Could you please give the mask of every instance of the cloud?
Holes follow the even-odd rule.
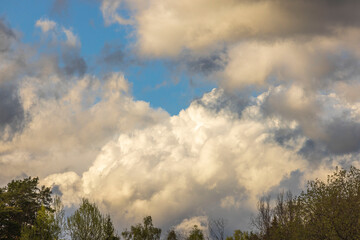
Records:
[[[64,62],[64,66],[63,68],[66,74],[68,75],[72,75],[77,73],[78,75],[83,76],[85,73],[87,69],[87,65],[84,59],[81,56],[80,57],[78,52],[73,50],[74,51],[65,50],[62,56],[63,62]]]
[[[41,27],[42,32],[46,33],[50,31],[51,30],[53,30],[56,26],[56,22],[46,19],[40,19],[36,21],[35,26],[39,27],[40,29]]]
[[[0,120],[0,139],[4,141],[11,140],[17,132],[21,131],[25,123],[25,115],[23,107],[19,96],[16,90],[16,86],[9,84],[2,84],[0,88],[0,113],[1,111]]]
[[[52,6],[51,10],[53,13],[62,14],[66,13],[68,8],[69,2],[68,4],[68,0],[55,0]]]
[[[90,168],[81,175],[76,185],[82,187],[77,191],[79,198],[83,196],[91,198],[113,213],[117,222],[123,225],[141,220],[144,215],[149,214],[162,226],[177,225],[181,219],[195,217],[204,214],[237,211],[249,214],[249,209],[255,209],[257,198],[279,183],[293,171],[306,169],[307,162],[296,154],[296,149],[286,149],[277,144],[272,138],[272,120],[262,119],[259,106],[249,106],[243,109],[241,116],[224,107],[220,112],[212,107],[226,96],[224,91],[215,89],[203,97],[201,105],[198,101],[192,103],[189,108],[179,113],[179,115],[166,118],[154,125],[126,134],[121,134],[118,139],[106,143]],[[45,183],[58,185],[65,198],[74,192],[72,186],[63,186],[57,178],[62,175],[52,175],[45,179]],[[226,214],[233,220],[240,217],[233,214]],[[248,223],[244,218],[241,223],[244,227]],[[229,199],[238,203],[230,204]]]
[[[292,1],[282,0],[278,1],[266,0],[255,1],[244,0],[236,1],[232,0],[208,2],[204,0],[173,2],[162,0],[143,1],[103,0],[101,6],[105,21],[109,24],[117,22],[121,24],[128,24],[130,20],[134,20],[140,49],[142,53],[158,56],[174,56],[184,49],[196,50],[205,50],[222,43],[229,43],[251,39],[277,40],[283,38],[299,38],[317,35],[332,35],[337,28],[359,27],[360,19],[356,11],[360,3],[354,0],[336,1],[331,0],[309,1],[296,0]],[[129,9],[131,18],[125,21],[116,10],[122,7]]]
[[[41,29],[43,33],[47,33],[51,32],[52,33],[51,37],[55,39],[52,39],[56,42],[59,40],[63,40],[64,44],[68,47],[73,48],[77,48],[81,47],[81,43],[77,36],[74,34],[72,30],[63,26],[62,26],[51,20],[43,18],[40,19],[35,22],[35,26],[41,28]]]
[[[121,17],[117,12],[123,3],[122,1],[116,0],[104,0],[106,1],[102,1],[101,8],[102,13],[104,17],[105,23],[107,25],[115,23],[118,23],[124,25],[132,24],[133,22],[132,20]]]
[[[346,81],[351,81],[359,74],[358,70],[360,55],[360,50],[356,44],[356,39],[360,39],[360,30],[345,30],[340,32],[338,36],[332,37],[319,37],[304,41],[294,41],[284,40],[270,44],[266,42],[258,41],[249,41],[235,45],[229,50],[228,63],[223,71],[219,73],[224,85],[230,88],[251,85],[263,86],[278,83],[295,81],[308,89],[326,89],[332,86],[333,82]]]
[[[62,29],[66,36],[66,44],[71,47],[75,47],[80,46],[80,43],[77,37],[70,29],[62,28]]]
[[[115,23],[124,24],[114,19],[122,14],[132,21],[133,32],[130,36],[135,36],[134,49],[140,57],[169,59],[180,68],[184,67],[192,76],[200,73],[213,82],[218,82],[221,87],[229,89],[243,89],[253,85],[260,91],[266,91],[268,86],[290,83],[295,82],[307,91],[332,91],[336,85],[340,90],[340,82],[345,82],[342,88],[346,87],[346,82],[358,82],[360,53],[360,49],[357,44],[360,38],[360,18],[355,9],[359,7],[359,2],[353,0],[337,1],[330,0],[310,1],[297,0],[291,1],[281,0],[277,1],[267,0],[252,1],[246,0],[236,1],[232,0],[207,2],[203,0],[174,2],[159,0],[144,1],[110,0],[102,0],[102,6],[104,19],[108,24]],[[350,96],[342,96],[347,99],[354,99],[354,93],[346,91]],[[107,12],[103,9],[112,9]]]
[[[16,35],[15,35],[14,31],[7,26],[6,25],[3,19],[0,19],[0,53],[3,52],[8,51],[10,47],[12,42],[16,39]]]
[[[123,47],[115,45],[107,43],[106,43],[103,48],[101,52],[101,56],[99,60],[99,63],[105,63],[106,65],[115,66],[120,66],[124,64],[126,56],[126,54],[122,48]]]
[[[51,175],[44,179],[44,183],[58,185],[65,199],[70,199],[66,204],[76,203],[83,196],[94,199],[103,209],[112,213],[118,226],[126,227],[133,223],[140,222],[143,216],[152,215],[157,224],[165,229],[178,225],[186,225],[187,219],[197,219],[202,216],[213,217],[223,217],[229,220],[228,229],[242,228],[248,229],[250,216],[255,211],[258,198],[266,194],[291,189],[298,193],[308,179],[325,176],[337,165],[345,166],[356,164],[359,153],[357,124],[360,115],[354,111],[352,117],[339,119],[338,116],[346,115],[349,106],[334,94],[327,94],[308,96],[295,86],[287,88],[280,87],[272,89],[244,103],[235,97],[230,97],[226,91],[219,89],[214,89],[199,99],[192,102],[190,106],[176,115],[163,118],[153,125],[120,134],[118,138],[105,143],[90,167],[81,174],[77,174],[74,185],[61,185],[63,174]]]

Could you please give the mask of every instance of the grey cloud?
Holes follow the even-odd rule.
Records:
[[[6,83],[0,85],[0,139],[6,141],[11,140],[14,135],[15,134],[23,129],[25,122],[25,115],[24,110],[17,91],[18,91],[17,87],[11,84]]]
[[[292,148],[295,147],[288,143],[299,138],[302,137],[302,133],[300,129],[299,128],[293,129],[286,128],[282,128],[274,131],[274,140],[279,144],[284,147]]]
[[[339,119],[335,118],[329,123],[325,125],[325,129],[326,135],[324,141],[331,152],[337,154],[347,154],[359,151],[360,149],[360,123],[352,121],[345,119]]]
[[[68,0],[55,0],[53,3],[51,10],[53,13],[60,14],[65,14],[67,11],[69,3]]]
[[[360,151],[360,123],[349,117],[353,114],[351,109],[346,107],[338,109],[337,105],[341,104],[339,99],[330,95],[317,95],[311,92],[294,87],[282,88],[271,91],[266,97],[262,105],[262,111],[266,117],[278,117],[289,122],[294,121],[299,125],[294,129],[281,129],[275,132],[275,140],[284,147],[289,140],[294,140],[300,136],[304,136],[308,139],[302,148],[298,153],[315,162],[333,154],[338,155],[354,153]]]
[[[284,176],[284,177],[281,181],[278,186],[275,187],[268,192],[268,195],[272,197],[272,199],[276,199],[276,198],[279,193],[284,193],[284,197],[286,197],[287,190],[288,191],[290,191],[293,195],[294,196],[298,196],[301,192],[303,189],[303,178],[304,172],[303,172],[299,170],[296,170],[291,172],[288,176]]]
[[[16,36],[12,29],[7,26],[6,25],[3,19],[0,19],[0,52],[4,52],[9,50],[12,42],[16,39]]]
[[[197,57],[190,58],[189,61],[186,57],[185,60],[187,69],[192,73],[199,74],[197,73],[202,73],[206,76],[215,72],[220,71],[224,69],[227,63],[226,53],[227,52],[223,51],[221,52],[217,52],[213,53],[209,56]]]
[[[330,152],[328,150],[324,144],[322,142],[310,139],[307,139],[301,148],[298,152],[298,154],[299,154],[305,158],[311,163],[315,166],[318,166],[324,158],[331,156]]]
[[[65,51],[63,54],[62,59],[64,63],[64,67],[63,68],[66,74],[69,75],[77,74],[80,76],[84,75],[87,69],[87,65],[85,61],[76,51],[74,52],[70,52],[69,50],[65,50]]]
[[[106,43],[103,48],[101,52],[101,56],[99,62],[103,62],[106,64],[113,66],[120,66],[124,63],[126,55],[121,46]]]
[[[25,114],[19,94],[17,86],[13,83],[2,83],[0,86],[0,140],[9,141],[13,138],[16,133],[21,132],[25,124]]]
[[[244,109],[251,104],[249,97],[245,92],[239,93],[235,93],[229,92],[224,89],[213,89],[211,92],[201,98],[193,100],[192,104],[201,106],[213,112],[218,114],[222,111],[230,112],[237,115],[237,117],[240,117]],[[218,99],[215,102],[214,99]]]
[[[102,0],[102,8],[112,6],[111,11],[102,11],[105,19],[111,19],[111,23],[117,22],[124,25],[122,17],[116,13],[116,8],[123,6],[128,6],[137,33],[140,52],[146,55],[157,56],[176,56],[185,49],[197,52],[212,51],[214,46],[242,41],[254,40],[277,41],[286,38],[294,39],[301,42],[305,38],[310,38],[317,36],[337,35],[342,28],[356,28],[360,26],[360,17],[358,13],[360,2],[355,0],[345,0],[341,1],[331,0],[320,0],[316,1],[308,0],[259,0],[255,1],[245,0],[238,0],[212,1],[211,4],[201,0],[185,0],[180,4],[159,0],[152,0],[146,5],[143,1],[119,0]],[[161,24],[162,31],[157,27]],[[169,12],[175,14],[167,14]]]

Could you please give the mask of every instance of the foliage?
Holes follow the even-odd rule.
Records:
[[[199,229],[197,225],[194,225],[193,229],[191,230],[189,235],[187,239],[188,240],[204,240],[204,236],[202,231]]]
[[[104,220],[104,240],[116,240],[121,239],[116,235],[115,230],[113,224],[111,220],[110,215],[107,215]]]
[[[98,208],[95,203],[90,203],[88,199],[82,199],[79,209],[76,210],[74,214],[67,218],[67,222],[66,227],[69,234],[72,240],[93,240],[114,239],[118,239],[115,235],[113,225],[111,221],[110,216],[104,217],[103,216]]]
[[[22,226],[33,226],[36,222],[36,215],[42,206],[48,211],[52,211],[51,206],[51,201],[52,201],[50,188],[43,186],[39,188],[38,185],[38,178],[33,178],[29,177],[22,180],[14,180],[7,184],[8,185],[0,189],[0,239],[15,239],[20,237]]]
[[[47,210],[43,205],[37,213],[36,219],[34,225],[27,226],[23,226],[21,235],[20,239],[23,240],[46,240],[59,239],[59,234],[61,230],[57,224],[56,224],[54,215],[51,210]]]
[[[235,230],[233,236],[227,237],[226,240],[257,240],[260,238],[257,235],[251,232],[250,233],[246,232],[242,232],[241,230]]]
[[[329,175],[327,181],[325,182],[318,179],[308,182],[307,190],[297,197],[293,197],[290,191],[285,198],[283,193],[279,194],[274,208],[270,208],[270,198],[260,199],[258,207],[258,216],[254,219],[253,224],[258,230],[259,239],[293,240],[342,239],[360,239],[360,170],[352,167],[348,171],[343,169],[335,171],[332,175]]]
[[[166,240],[178,240],[178,237],[174,229],[173,229],[169,231],[167,235]]]
[[[122,233],[123,238],[126,240],[159,240],[161,235],[161,229],[153,226],[151,216],[148,216],[143,219],[143,225],[139,223],[135,226],[131,226],[131,230],[130,231],[126,230]]]

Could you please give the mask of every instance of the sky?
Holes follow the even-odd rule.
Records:
[[[54,193],[60,194],[67,209],[74,209],[83,197],[95,202],[103,212],[110,213],[118,231],[142,220],[143,216],[152,215],[155,224],[165,231],[171,227],[185,231],[197,223],[204,230],[208,218],[226,218],[228,234],[235,229],[251,230],[250,219],[256,214],[257,200],[264,196],[290,190],[297,195],[309,179],[324,178],[337,167],[359,166],[360,140],[360,46],[360,2],[356,0],[275,0],[186,0],[180,1],[158,0],[0,0],[0,185],[4,185],[12,179],[20,179],[27,176],[39,176],[41,183],[53,187]]]

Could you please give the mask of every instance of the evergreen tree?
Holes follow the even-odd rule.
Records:
[[[14,180],[7,184],[8,185],[0,189],[0,239],[15,239],[20,238],[22,226],[34,226],[36,219],[36,215],[42,206],[48,211],[52,211],[51,206],[52,201],[50,188],[43,186],[38,188],[38,178],[33,178],[29,177],[22,180]]]

